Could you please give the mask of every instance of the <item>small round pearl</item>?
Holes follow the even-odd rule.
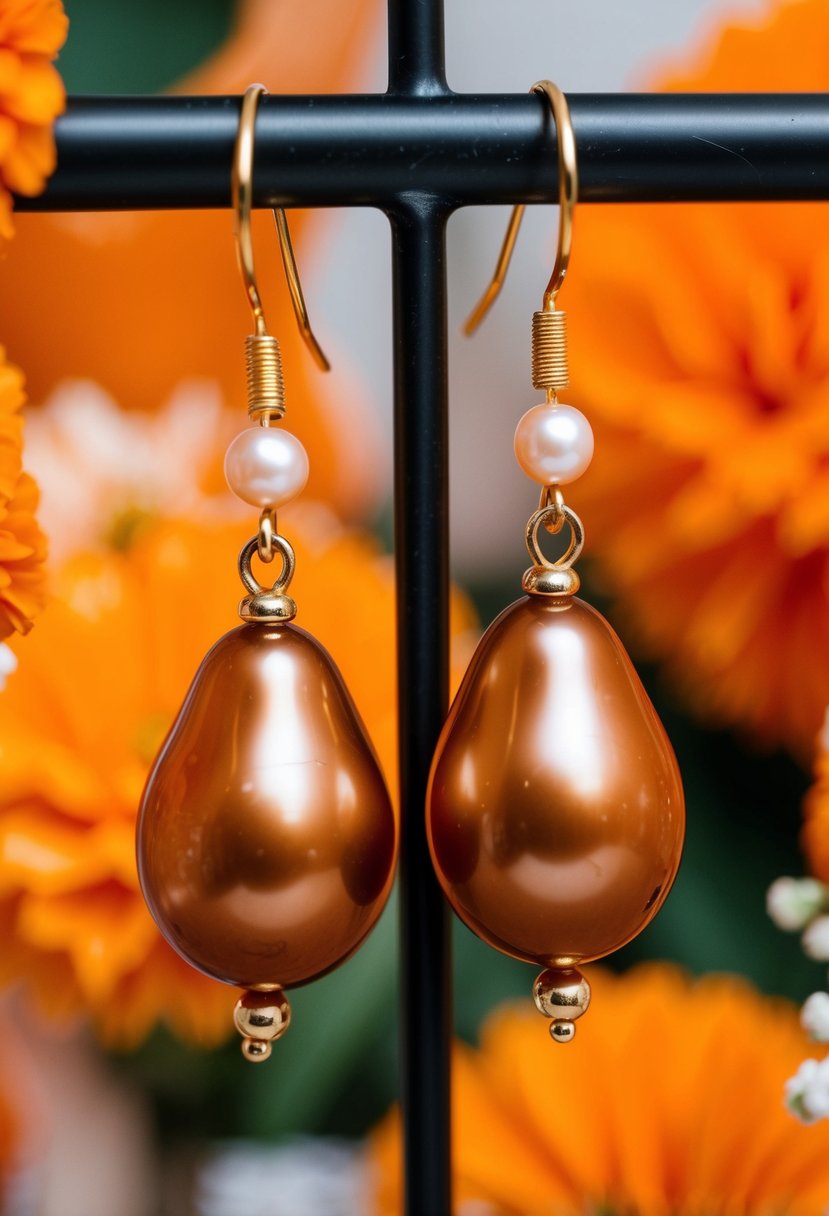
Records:
[[[228,447],[224,464],[226,480],[232,492],[245,502],[260,508],[275,508],[288,502],[301,492],[308,480],[309,464],[306,450],[296,437],[278,427],[253,426],[241,432]]]
[[[587,418],[576,408],[566,405],[543,403],[533,407],[524,414],[517,425],[514,442],[515,455],[524,472],[542,485],[566,484],[578,478],[588,467],[592,458],[594,447],[593,433]]]

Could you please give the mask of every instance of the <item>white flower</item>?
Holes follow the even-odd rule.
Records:
[[[821,1061],[807,1059],[801,1065],[796,1075],[787,1082],[785,1087],[786,1103],[789,1110],[804,1123],[809,1124],[829,1115],[829,1057]]]
[[[360,1151],[354,1144],[322,1138],[302,1138],[272,1148],[243,1142],[223,1147],[200,1168],[196,1190],[196,1210],[200,1216],[237,1216],[242,1210],[249,1216],[360,1216],[370,1210],[367,1169]]]
[[[111,542],[113,529],[122,521],[143,513],[205,517],[212,512],[225,516],[237,508],[232,495],[208,496],[201,484],[224,440],[243,427],[243,417],[222,409],[217,385],[209,381],[182,381],[165,407],[154,414],[125,413],[99,385],[85,380],[66,380],[57,387],[46,406],[26,412],[26,463],[38,480],[42,491],[39,518],[50,539],[50,561],[59,562],[71,552]]]
[[[829,961],[829,915],[822,915],[811,921],[805,930],[802,937],[802,946],[807,956],[818,961]]]
[[[6,644],[0,643],[0,692],[5,686],[7,681],[7,677],[16,670],[18,663],[16,656]]]
[[[829,1042],[829,993],[821,991],[812,994],[803,1005],[801,1012],[801,1023],[804,1029],[818,1042]]]
[[[797,879],[790,877],[781,877],[772,884],[767,893],[767,911],[770,917],[779,928],[788,931],[797,931],[804,928],[809,922],[826,904],[827,890],[818,880],[810,878]]]

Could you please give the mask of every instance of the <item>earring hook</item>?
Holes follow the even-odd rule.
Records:
[[[231,180],[237,260],[254,320],[257,336],[267,336],[268,332],[264,311],[255,275],[251,218],[253,183],[255,124],[259,98],[268,91],[263,84],[252,84],[245,91],[242,101],[238,131],[235,145]],[[317,365],[324,371],[330,370],[330,364],[311,329],[284,209],[274,207],[273,212],[283,265],[299,330]]]
[[[543,296],[543,312],[554,312],[556,299],[567,273],[572,245],[573,218],[578,191],[577,159],[575,136],[568,104],[564,94],[551,80],[540,80],[533,85],[530,92],[546,97],[552,110],[557,136],[558,181],[559,185],[559,222],[556,254],[553,270]],[[518,204],[513,209],[492,280],[464,324],[463,332],[468,336],[475,332],[501,291],[512,256],[519,229],[526,208],[525,204]]]

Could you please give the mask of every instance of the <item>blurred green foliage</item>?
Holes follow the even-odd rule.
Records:
[[[60,55],[59,67],[68,91],[74,93],[99,94],[143,94],[162,90],[207,58],[225,39],[231,27],[234,6],[231,0],[148,0],[65,0],[64,6],[70,20],[69,37]]]

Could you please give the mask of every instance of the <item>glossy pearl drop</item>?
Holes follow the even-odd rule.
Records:
[[[533,407],[524,414],[517,424],[514,441],[515,454],[519,464],[526,474],[541,485],[568,484],[583,474],[592,460],[594,445],[593,433],[587,418],[578,410],[568,405],[543,403]]]
[[[618,949],[640,932],[658,912],[677,874],[684,835],[684,800],[677,764],[663,728],[620,641],[601,615],[578,598],[529,596],[508,607],[484,634],[457,694],[437,746],[427,793],[427,833],[438,878],[454,910],[478,936],[504,953],[564,972]],[[572,1015],[550,1008],[557,1021]]]
[[[147,782],[140,807],[137,843],[138,872],[144,897],[164,937],[188,962],[209,976],[265,995],[244,997],[235,1015],[244,1035],[269,1041],[285,1028],[289,1016],[276,989],[304,984],[335,968],[359,946],[380,916],[393,880],[397,825],[380,768],[353,702],[331,657],[311,635],[294,625],[257,623],[241,626],[222,637],[204,659]],[[250,1059],[266,1058],[262,1045],[245,1048]]]
[[[295,436],[279,427],[253,426],[241,432],[228,447],[224,464],[226,480],[231,491],[244,502],[259,508],[275,508],[285,504],[297,496],[308,482],[309,462],[305,448]]]

